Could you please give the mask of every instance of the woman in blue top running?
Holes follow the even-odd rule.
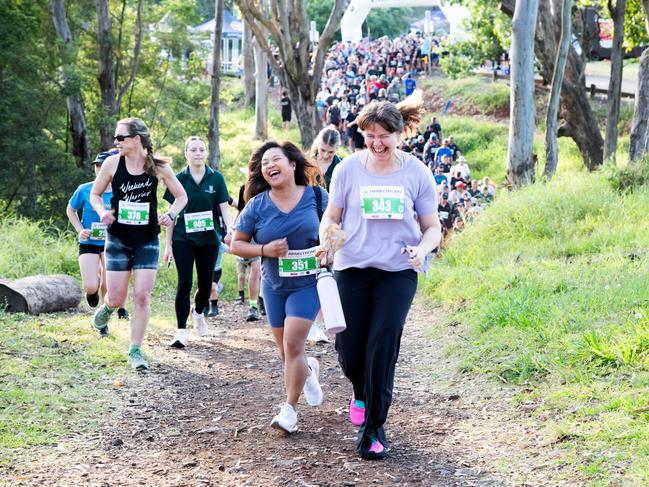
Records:
[[[244,196],[248,203],[239,216],[231,248],[232,253],[245,258],[262,257],[262,286],[267,314],[280,355],[285,364],[284,371],[286,401],[270,425],[291,434],[297,430],[297,413],[295,407],[303,389],[308,404],[316,406],[322,403],[322,391],[318,382],[319,366],[315,358],[305,356],[305,342],[310,326],[320,307],[316,286],[316,265],[315,252],[318,241],[318,192],[322,198],[322,205],[327,206],[327,193],[319,187],[314,189],[317,167],[305,157],[298,147],[289,142],[278,143],[271,140],[254,151],[249,162],[248,178]]]

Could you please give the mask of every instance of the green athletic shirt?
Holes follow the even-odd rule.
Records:
[[[183,241],[195,246],[218,245],[222,238],[219,229],[220,203],[226,203],[230,200],[225,182],[221,173],[206,166],[206,173],[198,185],[192,176],[188,167],[179,172],[176,176],[186,191],[188,198],[188,203],[178,216],[175,223],[173,241]],[[186,233],[185,224],[185,214],[205,212],[211,210],[214,226],[214,230]],[[163,197],[167,201],[172,204],[175,199],[167,188]]]

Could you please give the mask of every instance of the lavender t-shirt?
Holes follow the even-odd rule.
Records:
[[[363,164],[367,156],[367,151],[362,151],[349,156],[336,166],[333,173],[331,187],[331,201],[333,206],[343,210],[341,226],[347,235],[347,240],[342,249],[335,253],[334,270],[341,270],[353,267],[360,268],[367,268],[371,267],[393,272],[410,269],[407,255],[401,254],[402,242],[408,245],[418,245],[421,240],[422,234],[416,215],[424,216],[436,214],[438,205],[436,184],[430,170],[415,157],[404,153],[406,159],[402,168],[396,172],[388,175],[375,175],[368,171]],[[399,191],[403,188],[404,206],[402,219],[372,219],[363,217],[361,193],[365,194],[383,186]]]

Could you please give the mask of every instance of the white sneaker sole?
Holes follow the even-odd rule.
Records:
[[[280,422],[274,419],[271,423],[271,427],[272,427],[287,434],[290,434],[295,433],[298,429],[296,425],[294,429],[292,429],[292,430],[285,427],[280,424]]]
[[[307,360],[311,371],[304,386],[303,390],[305,399],[308,404],[313,407],[322,405],[323,399],[323,394],[319,380],[319,365],[318,360],[310,356]],[[307,385],[309,379],[313,374],[315,377],[315,382],[317,386],[313,388],[317,390],[315,397],[309,397],[312,395],[306,393]]]

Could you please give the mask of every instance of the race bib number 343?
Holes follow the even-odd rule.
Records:
[[[149,221],[149,217],[150,211],[148,202],[140,203],[129,202],[120,200],[118,207],[118,222],[127,225],[147,225]]]
[[[296,277],[316,274],[317,267],[315,255],[316,247],[309,248],[311,249],[295,250],[289,250],[287,256],[278,259],[279,277]]]
[[[212,211],[204,211],[206,212],[185,213],[184,217],[186,233],[193,233],[214,230],[213,214]]]
[[[362,216],[366,219],[403,219],[405,207],[405,192],[403,186],[361,186],[360,191]]]

